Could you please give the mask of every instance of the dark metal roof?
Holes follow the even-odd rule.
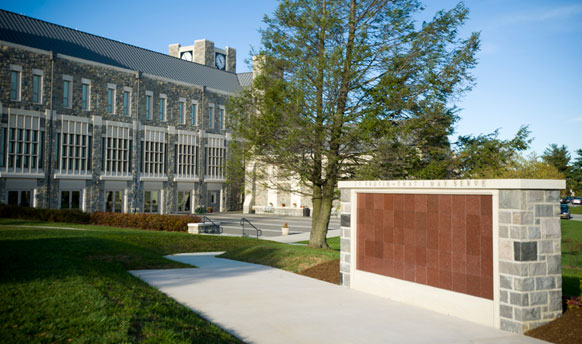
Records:
[[[231,93],[240,91],[240,85],[236,74],[220,70],[199,64],[183,60],[160,53],[98,36],[75,30],[51,23],[3,10],[0,10],[0,40],[44,50],[114,66],[142,72],[186,83],[203,86]]]
[[[241,87],[250,86],[252,83],[253,77],[252,79],[253,73],[251,72],[244,72],[246,73],[241,73],[237,74],[238,80]]]

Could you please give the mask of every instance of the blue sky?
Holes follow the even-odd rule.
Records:
[[[461,32],[465,36],[474,31],[480,31],[482,44],[478,55],[479,63],[474,72],[477,83],[473,90],[456,103],[462,109],[453,140],[458,135],[489,133],[499,128],[501,138],[507,139],[513,137],[521,125],[529,125],[533,142],[530,150],[541,155],[550,143],[565,144],[571,153],[582,148],[582,0],[468,0],[464,2],[471,9],[470,20]],[[194,40],[204,38],[214,41],[217,47],[231,46],[237,49],[237,72],[250,70],[245,61],[249,56],[250,47],[259,45],[258,28],[262,26],[263,15],[272,13],[277,4],[275,0],[236,1],[232,0],[213,1],[96,1],[26,0],[12,1],[0,0],[0,7],[4,9],[167,54],[169,43],[191,45]],[[430,18],[437,10],[453,8],[458,1],[449,0],[427,1],[426,11],[421,18]]]

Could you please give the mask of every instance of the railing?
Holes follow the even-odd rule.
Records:
[[[240,224],[242,228],[242,235],[244,236],[248,236],[247,232],[246,234],[245,231],[245,223],[249,223],[247,224],[251,226],[250,227],[256,231],[256,236],[258,240],[259,236],[262,236],[262,230],[259,229],[251,223],[248,219],[244,218],[241,218],[240,223]]]
[[[213,224],[213,228],[216,228],[218,233],[216,234],[222,234],[223,232],[223,231],[222,227],[213,221],[208,217],[206,216],[202,216],[201,218],[203,226],[206,222],[207,221]],[[206,226],[201,227],[203,228],[204,233],[217,233],[214,231],[208,231],[206,228]]]

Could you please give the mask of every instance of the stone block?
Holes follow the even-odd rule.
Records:
[[[527,293],[510,292],[510,304],[523,307],[524,306],[529,306],[528,295]]]
[[[500,319],[500,326],[501,330],[502,330],[515,333],[519,333],[519,334],[523,333],[523,329],[521,324],[516,322],[504,319]]]
[[[558,289],[562,289],[562,275],[560,274],[553,277],[555,278],[556,288]]]
[[[514,311],[515,320],[522,321],[522,322],[540,320],[541,318],[541,311],[540,307],[516,308],[518,307],[516,307]]]
[[[536,204],[535,207],[535,216],[538,217],[552,217],[554,213],[553,205],[540,204]]]
[[[340,276],[340,285],[344,286],[349,288],[350,286],[350,274],[346,273],[341,273]]]
[[[556,288],[554,277],[537,277],[536,280],[536,290],[545,290],[552,289]]]
[[[351,214],[341,214],[341,224],[339,224],[343,227],[350,227],[351,225]]]
[[[561,311],[562,309],[562,294],[561,290],[557,290],[559,291],[550,291],[549,294],[549,311]]]
[[[530,305],[546,305],[548,302],[548,293],[544,291],[542,292],[535,292],[530,294],[529,299]]]
[[[525,264],[520,263],[516,262],[510,262],[500,261],[499,263],[499,267],[500,273],[505,274],[516,276],[527,276],[528,274],[528,266]]]
[[[502,224],[511,224],[512,222],[511,212],[509,211],[501,211],[500,209],[499,214],[499,223]]]
[[[500,293],[500,302],[505,303],[509,303],[509,292],[505,290],[501,290]]]
[[[344,213],[349,214],[351,211],[351,203],[345,202],[341,202],[341,213]]]
[[[350,264],[345,263],[340,261],[340,272],[345,273],[349,273],[350,271]]]
[[[544,201],[544,191],[538,190],[528,190],[526,194],[526,198],[528,203],[539,203]]]
[[[532,276],[545,276],[547,273],[547,265],[544,261],[539,263],[530,263],[529,266],[529,275]]]
[[[500,305],[500,316],[506,318],[513,319],[513,308],[512,306],[504,305]]]
[[[502,259],[509,260],[513,260],[513,246],[510,240],[500,240],[499,243],[499,257]]]
[[[514,242],[514,261],[537,261],[537,242],[533,241],[534,242]]]
[[[540,252],[541,254],[554,253],[554,244],[552,240],[543,240],[541,241],[540,242]]]
[[[351,200],[351,189],[341,189],[341,196],[340,200],[341,202],[345,202],[349,203]]]
[[[502,238],[509,238],[509,230],[507,226],[499,226],[499,237]]]
[[[342,238],[346,239],[347,240],[351,239],[351,228],[347,227],[343,227],[342,230]]]
[[[561,274],[561,255],[553,255],[551,256],[547,256],[546,260],[547,262],[547,273],[550,274]]]
[[[350,242],[350,240],[342,238],[340,238],[341,251],[344,252],[350,252],[351,247]]]
[[[534,223],[534,217],[532,212],[529,212],[517,211],[512,213],[512,224],[519,225],[535,224]]]
[[[499,193],[499,207],[502,209],[521,209],[523,205],[523,196],[524,192],[520,190],[501,190]]]
[[[526,239],[528,234],[527,233],[527,227],[523,226],[511,226],[510,229],[510,237],[513,239]]]
[[[345,263],[350,264],[351,262],[351,254],[349,253],[341,252],[341,261]]]
[[[513,277],[504,275],[500,275],[500,287],[506,289],[512,289],[513,283],[512,284]]]
[[[561,236],[561,230],[560,223],[558,218],[543,218],[545,219],[541,219],[541,235],[542,239],[553,238],[560,238]]]
[[[541,237],[541,232],[539,226],[531,226],[529,227],[528,228],[528,239],[540,239]]]
[[[545,197],[546,197],[545,201],[549,203],[559,202],[560,200],[560,191],[556,190],[552,190],[554,191],[545,191]]]
[[[515,278],[514,281],[514,290],[519,291],[531,291],[535,289],[535,282],[534,278]]]

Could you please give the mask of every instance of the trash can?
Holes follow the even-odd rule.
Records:
[[[310,208],[305,207],[304,209],[303,207],[303,217],[310,217]]]

